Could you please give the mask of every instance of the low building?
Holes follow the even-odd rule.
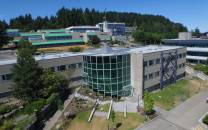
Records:
[[[181,37],[180,35],[178,39],[163,39],[163,43],[166,45],[171,46],[182,46],[187,47],[187,62],[192,63],[198,64],[199,63],[205,64],[207,63],[208,55],[208,39],[196,38],[190,38],[190,33],[185,34],[181,34],[180,32]]]
[[[96,26],[73,26],[66,28],[66,32],[76,32],[80,33],[93,32],[99,32],[100,31],[100,27]]]
[[[41,67],[45,68],[49,68],[57,72],[63,72],[69,69],[75,69],[77,73],[71,73],[72,79],[76,79],[80,83],[82,83],[80,79],[84,79],[84,84],[93,90],[106,96],[116,97],[131,96],[139,97],[139,100],[141,100],[145,90],[150,92],[156,90],[164,88],[168,84],[176,82],[176,80],[183,78],[185,75],[186,49],[185,47],[169,46],[147,46],[135,48],[111,48],[107,46],[103,46],[105,47],[97,49],[92,49],[82,53],[63,53],[43,55],[36,56],[35,58],[38,62]],[[10,82],[11,74],[11,70],[16,61],[15,57],[14,59],[0,60],[0,89],[1,91],[0,95],[4,95],[5,92],[2,92],[2,90],[10,90],[1,84],[4,84]]]
[[[101,31],[111,33],[111,35],[115,36],[118,35],[125,35],[125,23],[121,23],[111,22],[103,21],[105,22],[100,23],[99,22],[96,26],[100,27]]]
[[[107,42],[111,40],[111,35],[109,33],[101,32],[87,32],[83,34],[83,40],[86,44],[87,43],[92,40],[93,37],[96,36],[100,39],[101,42]]]

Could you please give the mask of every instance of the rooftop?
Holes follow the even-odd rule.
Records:
[[[67,33],[45,33],[44,36],[46,37],[50,37],[63,36],[71,36],[73,34]]]
[[[98,28],[99,30],[99,27],[95,26],[91,26],[88,25],[84,26],[72,26],[65,29],[79,28]]]
[[[35,58],[37,61],[42,60],[53,59],[58,58],[62,58],[66,57],[82,55],[99,56],[110,56],[123,54],[136,53],[145,53],[143,54],[149,53],[163,51],[175,49],[183,48],[185,47],[173,46],[158,46],[154,45],[141,47],[135,48],[112,48],[104,45],[104,47],[96,49],[90,49],[84,52],[80,53],[65,52],[57,53],[50,53],[42,55],[39,55],[35,56]],[[0,65],[5,65],[12,64],[16,63],[16,55],[8,57],[8,55],[4,55],[0,54]]]
[[[55,40],[40,42],[32,42],[32,45],[36,46],[41,45],[46,45],[59,44],[72,43],[81,43],[84,41],[81,39],[73,39],[71,40]]]
[[[166,46],[162,45],[164,46],[158,45],[149,45],[147,46],[135,48],[131,48],[130,51],[130,52],[135,53],[144,53],[142,54],[157,52],[169,50],[183,48],[185,47],[175,46]]]

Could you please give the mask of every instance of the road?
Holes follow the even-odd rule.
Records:
[[[160,115],[159,117],[152,121],[146,124],[145,124],[141,127],[140,127],[135,130],[194,130],[199,124],[198,120],[204,115],[204,113],[208,112],[208,104],[206,103],[206,99],[208,96],[208,91],[204,91],[197,94],[195,95],[186,101],[170,111],[161,110],[157,109],[158,112],[159,110]]]

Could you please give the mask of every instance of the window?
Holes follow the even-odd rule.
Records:
[[[11,80],[12,76],[11,74],[4,74],[6,75],[2,75],[2,80]]]
[[[72,69],[76,69],[76,64],[71,64],[70,67]]]
[[[160,64],[160,59],[158,59],[160,58],[156,59],[156,64]]]
[[[150,60],[149,62],[149,66],[153,65],[154,64],[154,60]]]
[[[153,74],[149,74],[149,79],[152,79],[153,78]]]
[[[144,66],[147,67],[148,66],[147,63],[149,62],[145,61],[144,62]]]
[[[158,70],[156,73],[155,71],[155,77],[158,77],[160,73]]]
[[[82,63],[78,63],[78,68],[82,68]]]
[[[144,77],[145,82],[146,81],[148,80],[148,76],[146,74]]]
[[[62,71],[66,70],[66,66],[64,65],[60,65],[62,66],[58,66],[58,71]]]
[[[55,72],[55,67],[50,67],[50,70],[54,72]]]

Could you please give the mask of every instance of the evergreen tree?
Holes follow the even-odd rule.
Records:
[[[18,49],[17,56],[17,64],[15,64],[13,69],[12,72],[12,77],[14,82],[13,93],[15,97],[22,100],[26,102],[29,102],[38,98],[39,96],[39,91],[41,88],[41,81],[40,77],[42,73],[42,69],[40,68],[39,68],[38,64],[35,60],[33,56],[33,55],[35,52],[35,50],[29,42],[25,41],[21,41]]]
[[[145,91],[144,96],[144,100],[143,98],[144,102],[144,110],[147,115],[152,114],[153,113],[154,101],[152,96],[149,92]]]
[[[0,50],[3,46],[4,45],[8,44],[11,39],[9,36],[7,36],[6,30],[8,26],[5,21],[0,21]]]

